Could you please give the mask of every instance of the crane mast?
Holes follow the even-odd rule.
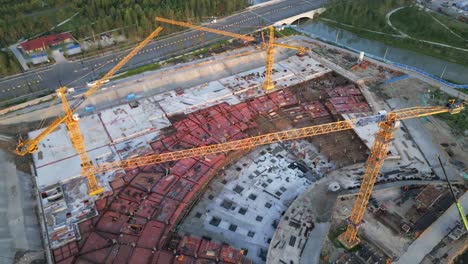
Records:
[[[93,94],[101,87],[105,80],[109,79],[116,72],[127,62],[134,56],[148,43],[162,31],[163,27],[159,27],[154,31],[144,40],[138,45],[127,55],[107,73],[101,78],[85,93],[76,100],[70,107],[72,113],[90,96]],[[28,154],[33,153],[38,149],[37,144],[41,141],[57,128],[59,125],[69,119],[67,115],[55,119],[37,136],[33,139],[27,139],[18,143],[15,151],[17,155],[23,156]]]
[[[63,122],[65,122],[72,144],[79,156],[81,161],[82,174],[88,179],[88,192],[90,196],[101,194],[104,190],[102,187],[100,187],[96,178],[96,171],[87,153],[84,139],[79,127],[79,115],[73,113],[87,98],[96,92],[103,83],[117,72],[121,68],[148,43],[162,31],[162,27],[159,27],[146,38],[101,78],[87,91],[81,96],[70,106],[70,105],[66,97],[66,87],[60,87],[57,91],[57,95],[62,99],[62,105],[65,115],[55,120],[43,131],[35,138],[18,143],[16,150],[17,155],[24,155],[35,152],[38,149],[37,144],[59,126]]]
[[[394,138],[394,131],[399,128],[399,121],[416,117],[420,117],[433,115],[448,112],[452,114],[459,114],[465,105],[455,105],[455,101],[451,101],[445,109],[440,107],[416,107],[398,110],[390,113],[386,116],[385,120],[379,123],[379,129],[377,133],[368,158],[366,163],[365,170],[361,185],[350,215],[347,219],[348,224],[346,231],[337,238],[346,248],[350,249],[361,243],[357,236],[358,231],[363,219],[368,202],[378,175],[389,150],[390,145]]]
[[[460,112],[463,106],[456,108],[451,108],[439,106],[433,107],[416,107],[397,110],[384,116],[380,115],[376,115],[318,125],[301,128],[266,134],[228,142],[203,146],[194,148],[139,157],[108,163],[96,165],[96,172],[103,172],[114,169],[121,168],[132,168],[172,161],[186,158],[204,156],[214,154],[223,153],[234,150],[247,150],[259,146],[284,141],[303,138],[351,129],[355,126],[360,126],[363,124],[371,122],[379,122],[390,116],[396,115],[397,120],[402,120],[449,112],[454,114]]]
[[[81,160],[82,174],[87,178],[90,196],[96,195],[103,192],[96,179],[95,174],[119,168],[132,168],[172,161],[186,158],[203,156],[237,150],[247,150],[259,146],[283,141],[303,138],[347,130],[371,122],[378,122],[379,128],[367,161],[361,186],[348,221],[347,230],[339,236],[338,240],[347,248],[351,248],[359,244],[358,231],[377,177],[387,155],[390,145],[394,138],[393,132],[399,127],[399,122],[402,120],[444,113],[458,114],[464,108],[464,104],[457,105],[453,100],[445,107],[416,107],[397,110],[388,113],[384,112],[374,116],[364,117],[272,133],[224,143],[209,145],[183,150],[133,158],[126,160],[93,165],[87,154],[83,136],[79,128],[79,116],[73,113],[86,99],[97,91],[102,84],[114,74],[149,42],[160,33],[163,28],[159,27],[144,40],[71,105],[66,99],[66,87],[60,87],[57,91],[57,95],[61,98],[65,116],[56,119],[35,138],[19,142],[16,149],[16,154],[23,155],[37,151],[37,144],[64,122],[69,132],[71,141]],[[270,35],[266,51],[266,78],[262,85],[262,89],[269,90],[275,88],[272,79],[272,73],[274,62],[274,47],[278,47],[298,50],[300,55],[305,53],[306,48],[275,43],[274,26],[267,27]],[[195,26],[187,23],[156,17],[156,21],[192,28],[198,30],[250,41],[255,39],[251,37],[201,26]]]
[[[304,55],[306,50],[304,47],[293,46],[279,43],[275,43],[275,30],[273,26],[269,26],[268,28],[269,32],[269,39],[268,44],[266,50],[266,68],[265,79],[263,83],[262,84],[262,88],[265,90],[270,90],[275,88],[275,86],[272,79],[273,68],[274,62],[274,48],[277,47],[285,48],[290,49],[297,50],[299,55]]]
[[[274,88],[274,84],[272,80],[272,73],[274,62],[274,28],[275,27],[271,26],[267,29],[269,29],[269,37],[268,44],[266,50],[266,59],[265,64],[266,62],[265,70],[266,70],[264,83],[263,81],[262,85],[263,90],[270,90]]]
[[[389,150],[390,145],[394,138],[393,132],[398,126],[399,121],[397,121],[398,117],[397,113],[390,113],[388,116],[386,121],[379,123],[379,129],[377,133],[373,144],[370,151],[370,154],[367,160],[364,174],[359,191],[350,216],[347,220],[348,224],[346,231],[339,236],[338,239],[346,248],[352,248],[361,242],[357,237],[357,233],[362,220],[377,177],[383,164]]]
[[[293,46],[279,43],[275,43],[275,30],[273,26],[268,26],[269,34],[269,40],[266,46],[266,66],[265,79],[261,86],[265,90],[270,90],[274,88],[274,84],[272,80],[272,76],[274,61],[274,48],[278,47],[296,50],[298,51],[299,55],[303,55],[306,50],[304,47]],[[255,38],[234,33],[216,29],[193,25],[189,23],[177,21],[160,17],[155,17],[156,21],[170,24],[190,28],[196,30],[213,33],[230,37],[244,40],[245,41],[254,41]],[[262,37],[263,39],[263,32]]]
[[[66,98],[66,87],[60,87],[57,91],[57,95],[61,98],[64,111],[67,118],[65,121],[66,126],[69,133],[71,142],[79,156],[81,161],[81,167],[83,176],[87,177],[88,183],[88,192],[90,196],[98,195],[105,190],[101,187],[100,187],[96,179],[94,167],[92,163],[87,154],[83,136],[82,135],[79,126],[79,118],[78,114],[74,114]]]
[[[95,172],[102,172],[118,168],[132,168],[182,159],[192,157],[206,156],[212,154],[224,153],[228,151],[237,150],[247,150],[259,146],[289,140],[297,139],[346,130],[372,122],[378,123],[379,128],[366,163],[365,171],[359,192],[355,201],[351,215],[348,219],[348,225],[346,231],[337,238],[345,247],[352,248],[357,245],[361,241],[356,237],[377,177],[389,150],[390,145],[394,138],[393,132],[399,128],[399,124],[401,120],[434,115],[442,113],[459,114],[464,107],[464,104],[457,105],[452,102],[445,107],[440,106],[428,107],[415,107],[397,110],[387,113],[384,110],[377,115],[313,126],[262,135],[234,141],[177,151],[151,155],[143,157],[132,158],[127,160],[101,164],[95,167]]]

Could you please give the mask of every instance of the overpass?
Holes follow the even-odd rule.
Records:
[[[10,102],[25,99],[31,99],[45,92],[50,92],[62,85],[78,88],[85,87],[86,82],[96,78],[107,71],[129,51],[125,50],[118,52],[109,52],[98,57],[84,60],[80,59],[28,71],[18,75],[0,79],[0,106]],[[252,7],[224,18],[219,19],[217,23],[209,26],[219,29],[244,34],[250,33],[257,28],[261,28],[267,25],[272,25],[279,21],[295,17],[314,17],[310,12],[323,7],[327,0],[279,0]],[[178,55],[186,53],[226,38],[221,36],[212,34],[204,34],[204,43],[200,41],[200,32],[188,30],[176,34],[158,38],[143,49],[120,71],[122,72],[145,64],[154,63]]]
[[[276,22],[276,23],[272,24],[275,26],[285,26],[293,24],[297,21],[303,19],[314,19],[315,16],[320,14],[324,12],[326,9],[322,7],[302,13]]]

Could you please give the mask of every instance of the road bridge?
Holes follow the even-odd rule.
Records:
[[[116,64],[129,50],[104,54],[99,57],[85,60],[78,60],[33,70],[8,78],[0,79],[0,107],[12,99],[30,99],[42,93],[53,91],[62,85],[78,88],[85,87],[87,81],[96,79]],[[227,17],[218,20],[216,24],[209,25],[210,27],[242,34],[247,34],[258,28],[274,24],[279,21],[313,11],[323,6],[327,0],[286,0],[282,1],[274,1],[250,8]],[[200,32],[189,30],[176,34],[158,38],[143,49],[123,68],[120,72],[139,66],[160,61],[176,55],[180,55],[226,38],[218,35],[204,33],[202,42]]]
[[[320,7],[322,8],[319,8],[302,13],[276,22],[275,24],[274,22],[274,26],[282,26],[291,25],[295,23],[296,21],[304,19],[314,19],[314,17],[324,12],[327,9]]]

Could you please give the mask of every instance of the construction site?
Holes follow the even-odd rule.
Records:
[[[25,131],[16,151],[21,155],[31,154],[31,172],[38,203],[38,217],[41,225],[46,261],[53,263],[277,263],[281,264],[324,263],[448,263],[466,249],[467,236],[463,220],[456,214],[454,195],[467,210],[468,197],[465,193],[467,150],[466,139],[447,141],[450,128],[444,127],[444,132],[430,127],[444,122],[431,116],[442,113],[459,114],[463,109],[463,102],[430,96],[438,89],[407,73],[357,54],[334,47],[304,35],[276,38],[274,28],[247,36],[200,27],[194,29],[245,41],[242,45],[229,44],[205,58],[193,58],[187,62],[162,64],[163,68],[115,81],[105,82],[121,67],[120,63],[82,94],[62,88],[57,91],[58,104],[25,112],[15,117],[25,123],[36,121],[33,117],[49,118],[60,117],[41,129]],[[122,65],[163,29],[159,28],[121,61]],[[185,23],[158,18],[160,22],[193,28]],[[421,238],[435,244],[422,250],[418,248]],[[436,224],[441,225],[440,239],[430,234]],[[451,154],[439,147],[443,142],[451,149]],[[453,187],[451,192],[444,177],[445,172]]]

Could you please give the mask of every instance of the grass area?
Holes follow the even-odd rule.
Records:
[[[468,109],[466,108],[465,108],[458,114],[453,115],[448,113],[437,115],[437,117],[444,120],[449,126],[452,130],[455,135],[463,135],[464,131],[468,130]]]
[[[275,36],[278,38],[292,36],[297,35],[301,35],[303,34],[299,32],[293,29],[294,28],[287,27],[280,31],[276,31],[275,29]]]
[[[442,59],[443,60],[448,61],[462,65],[468,66],[468,56],[467,52],[462,51],[450,48],[443,47],[437,46],[422,42],[410,39],[399,38],[386,35],[378,34],[354,28],[344,26],[334,23],[326,21],[322,21],[332,27],[333,27],[342,29],[353,33],[363,38],[371,39],[383,42],[384,43],[393,47],[409,50],[422,54]]]
[[[440,24],[435,21],[428,12],[413,6],[402,9],[394,13],[391,17],[391,21],[394,26],[412,37],[420,39],[433,41],[463,48],[468,48],[468,43],[454,35]],[[460,32],[468,29],[467,25],[461,22],[452,21],[449,28],[453,27]]]
[[[460,50],[429,44],[415,40],[395,37],[388,35],[373,33],[365,30],[372,30],[382,32],[389,34],[398,34],[386,24],[385,15],[390,11],[401,6],[408,6],[412,3],[408,0],[387,0],[383,1],[363,0],[355,0],[351,1],[343,0],[333,0],[329,2],[328,10],[321,14],[321,17],[336,21],[345,24],[352,25],[354,28],[323,20],[322,21],[330,26],[338,28],[354,33],[360,37],[380,41],[394,47],[409,50],[455,63],[468,66],[468,53]],[[415,37],[426,36],[428,41],[433,41],[437,42],[443,40],[447,41],[449,32],[428,15],[418,12],[425,12],[417,10],[413,18],[413,13],[409,14],[403,13],[405,18],[393,17],[397,15],[402,16],[400,12],[410,12],[416,10],[412,8],[407,8],[394,13],[391,18],[394,24],[410,35],[418,30],[421,31],[416,33]],[[456,32],[466,36],[468,27],[464,24],[438,14],[434,14],[441,22],[445,23]],[[436,29],[443,32],[438,32],[437,34],[429,33]],[[407,23],[404,27],[401,23]]]
[[[434,116],[441,119],[447,123],[452,130],[455,135],[463,135],[464,131],[468,130],[468,108],[466,107],[458,114],[453,115],[449,113],[445,113]],[[447,103],[451,98],[445,93],[439,90],[435,90],[432,95],[432,101],[434,105],[443,105]]]
[[[27,99],[21,99],[13,102],[7,103],[4,105],[0,107],[0,109],[2,109],[7,108],[12,106],[17,105],[24,103],[28,101]]]
[[[161,65],[158,63],[154,63],[145,65],[129,70],[123,74],[119,75],[114,78],[111,78],[115,80],[124,78],[142,73],[148,71],[152,71],[157,70],[161,68]]]
[[[465,94],[468,94],[468,89],[455,89]]]
[[[460,21],[452,17],[447,16],[443,14],[432,12],[431,15],[437,19],[463,38],[468,40],[468,28],[467,24]]]
[[[379,31],[384,33],[393,34],[397,33],[387,24],[385,15],[390,11],[398,7],[406,5],[411,2],[408,0],[387,0],[383,1],[367,0],[355,0],[351,1],[347,0],[331,0],[325,12],[321,16],[338,22],[369,30]]]
[[[338,236],[345,231],[347,227],[346,223],[343,223],[334,229],[330,229],[328,236],[328,237],[335,247],[340,248],[344,248],[342,244],[338,241]],[[360,249],[360,245],[358,245],[348,251],[350,252],[354,252]]]

